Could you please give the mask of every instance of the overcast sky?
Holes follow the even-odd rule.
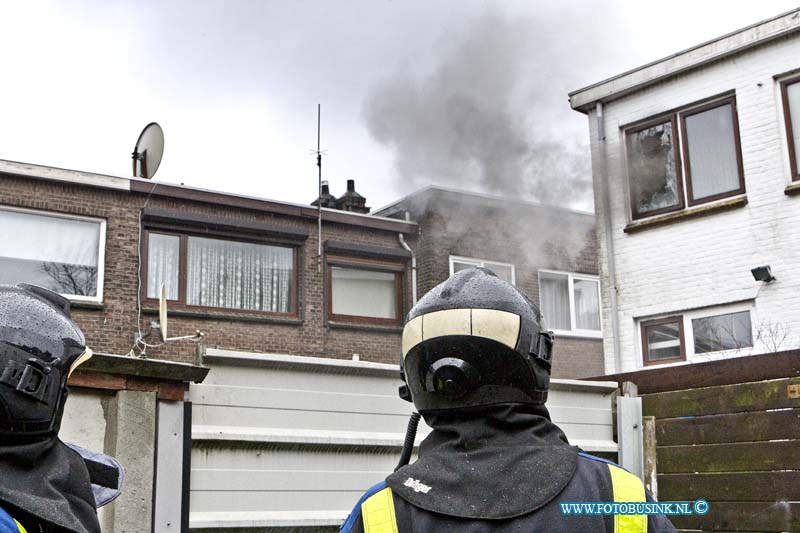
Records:
[[[588,169],[588,132],[585,117],[569,109],[567,92],[796,7],[791,1],[733,2],[704,0],[591,2],[338,0],[320,1],[217,0],[145,1],[79,0],[72,1],[0,0],[0,42],[4,71],[0,92],[0,158],[129,177],[131,150],[143,125],[157,120],[166,132],[165,155],[155,180],[308,204],[316,196],[317,176],[314,157],[317,103],[322,104],[323,173],[335,195],[341,194],[349,177],[374,208],[430,183],[514,195],[591,210]]]

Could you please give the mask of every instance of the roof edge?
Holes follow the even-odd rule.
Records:
[[[193,187],[139,178],[114,176],[0,159],[0,174],[8,174],[32,179],[56,181],[121,191],[226,205],[231,207],[261,211],[315,219],[320,215],[318,209],[313,206]],[[322,208],[322,221],[366,227],[381,230],[410,234],[414,234],[418,231],[416,223],[373,215]]]
[[[398,208],[414,199],[427,194],[433,195],[439,193],[463,196],[465,197],[493,202],[501,202],[529,206],[533,208],[558,211],[580,216],[595,218],[595,213],[537,202],[502,196],[462,190],[435,185],[429,185],[411,193],[383,207],[374,211],[376,214],[391,211],[395,208]]]
[[[587,113],[589,106],[599,101],[607,102],[684,72],[767,43],[773,40],[800,30],[800,8],[796,8],[770,18],[733,31],[662,58],[568,93],[570,104],[573,110]]]

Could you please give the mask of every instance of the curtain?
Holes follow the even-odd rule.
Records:
[[[582,280],[575,279],[573,284],[575,295],[575,301],[576,325],[577,329],[600,331],[600,318],[598,288],[598,281]]]
[[[549,276],[541,278],[540,283],[541,292],[540,299],[544,319],[547,327],[562,330],[571,330],[570,319],[569,292],[568,276]]]
[[[732,106],[728,104],[686,117],[686,125],[693,197],[698,199],[734,190],[739,188],[739,175],[733,127]]]
[[[287,313],[291,311],[293,260],[294,254],[291,248],[219,240],[196,237],[188,237],[187,286],[186,304],[199,306]]]
[[[396,299],[396,274],[392,272],[384,272],[338,267],[331,267],[332,283],[332,314],[391,319],[397,318]]]
[[[159,298],[161,284],[165,286],[166,298],[171,301],[179,298],[179,268],[180,240],[178,236],[149,233],[148,238],[147,298]]]
[[[24,282],[39,285],[65,295],[97,296],[98,265],[101,226],[99,222],[25,212],[0,209],[0,283],[13,284]]]

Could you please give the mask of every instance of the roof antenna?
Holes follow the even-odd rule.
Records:
[[[317,148],[315,152],[317,161],[318,171],[318,253],[318,273],[322,271],[321,264],[322,266],[322,201],[321,197],[322,193],[322,156],[325,152],[320,150],[321,112],[321,104],[318,104],[317,144]]]

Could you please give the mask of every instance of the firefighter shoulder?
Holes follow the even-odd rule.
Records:
[[[417,461],[407,465],[403,459],[397,470],[365,493],[339,531],[343,532],[392,533],[446,531],[606,531],[620,533],[675,530],[665,517],[637,515],[563,515],[559,502],[635,502],[649,499],[639,478],[610,462],[587,454],[570,445],[562,430],[551,421],[545,403],[549,387],[553,336],[544,329],[538,309],[525,295],[487,270],[478,268],[458,272],[426,294],[410,311],[403,332],[401,370],[405,384],[400,396],[412,402],[433,431],[420,444]],[[407,458],[414,439],[407,436],[403,458]]]
[[[60,441],[57,436],[68,391],[66,386],[67,378],[76,367],[91,357],[82,333],[70,318],[68,300],[46,289],[26,284],[14,286],[0,285],[0,473],[0,532],[53,532],[100,533],[96,507],[118,496],[122,481],[122,468],[115,460]],[[87,465],[91,465],[99,481],[90,476]]]

